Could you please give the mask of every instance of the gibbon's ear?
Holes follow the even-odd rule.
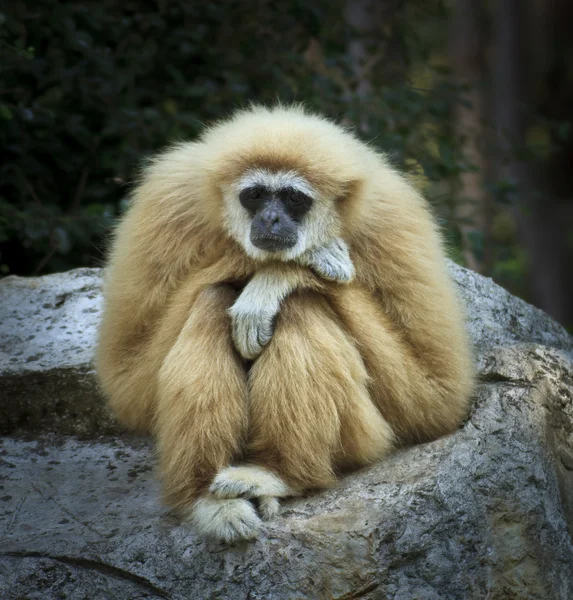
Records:
[[[339,213],[344,231],[350,232],[354,229],[358,222],[360,213],[360,200],[364,183],[361,179],[355,179],[345,183],[341,192],[335,199],[335,206]]]
[[[202,197],[201,202],[203,208],[204,216],[210,226],[219,231],[224,231],[223,223],[224,221],[224,210],[223,191],[219,186],[208,181],[207,185],[194,187],[196,193],[200,193]],[[209,201],[205,201],[205,199],[209,199]]]

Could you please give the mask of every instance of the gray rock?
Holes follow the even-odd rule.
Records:
[[[43,435],[4,437],[0,456],[0,598],[134,599],[139,598],[208,599],[392,599],[397,600],[570,599],[573,591],[573,338],[545,314],[513,297],[487,279],[453,265],[452,272],[465,299],[481,377],[472,412],[462,429],[449,437],[398,452],[388,460],[344,478],[337,488],[286,502],[280,518],[268,524],[259,541],[229,547],[197,539],[193,530],[179,523],[160,503],[150,442],[125,435],[86,440],[57,433],[78,426],[81,433],[98,433],[97,423],[61,415],[46,423]],[[70,377],[68,407],[73,406],[73,378],[93,377],[89,365],[95,320],[83,320],[79,279],[87,275],[97,289],[97,271],[84,271],[26,281],[10,278],[0,282],[1,311],[23,318],[24,324],[18,333],[1,318],[3,352],[9,355],[0,361],[0,387],[11,378],[12,428],[26,424],[37,430],[40,420],[16,420],[18,392],[39,406],[54,406],[54,400],[26,389],[27,378]],[[83,353],[76,355],[54,347],[51,362],[10,360],[15,354],[34,356],[33,340],[27,339],[43,311],[61,310],[57,323],[73,323],[84,331]],[[52,280],[62,289],[76,290],[56,309],[43,309],[32,319],[35,309],[49,303],[39,299],[39,289],[48,295]],[[102,411],[100,397],[90,397],[91,411]],[[6,306],[5,285],[10,290],[11,306]],[[3,342],[12,334],[11,350]]]
[[[492,349],[500,345],[506,347],[522,342],[530,342],[549,347],[573,352],[573,338],[562,326],[541,310],[512,295],[501,287],[494,283],[492,279],[481,276],[450,261],[450,272],[457,285],[466,308],[468,326],[474,342],[479,368]]]
[[[56,431],[68,434],[110,433],[119,430],[106,408],[98,388],[92,363],[96,337],[96,330],[102,306],[100,269],[78,269],[65,273],[36,278],[6,277],[0,281],[0,432],[5,433],[20,429],[31,431]]]

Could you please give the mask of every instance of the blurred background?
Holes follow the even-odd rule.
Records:
[[[0,7],[0,274],[36,275],[83,266],[101,266],[107,235],[124,208],[129,186],[144,158],[175,140],[195,138],[205,125],[250,102],[300,101],[342,123],[353,126],[361,137],[388,153],[396,166],[408,172],[432,203],[447,236],[451,258],[486,275],[573,328],[573,129],[573,1],[564,0],[227,0],[218,2],[126,0],[10,2]]]

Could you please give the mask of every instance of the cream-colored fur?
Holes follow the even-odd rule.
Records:
[[[192,505],[189,511],[189,518],[199,533],[206,537],[227,542],[232,542],[244,539],[253,539],[257,537],[262,524],[253,504],[247,500],[239,498],[229,499],[219,499],[206,495],[196,500]]]
[[[447,272],[439,232],[428,206],[408,181],[378,153],[341,128],[300,108],[251,108],[207,130],[198,142],[177,145],[154,160],[134,192],[129,210],[118,227],[106,273],[104,312],[97,353],[97,367],[101,382],[120,421],[156,435],[165,500],[191,517],[202,533],[227,540],[254,537],[262,524],[256,509],[247,497],[250,489],[260,490],[258,512],[266,517],[277,512],[281,489],[268,485],[270,473],[292,491],[332,485],[339,473],[385,457],[396,444],[430,440],[456,430],[466,414],[473,383],[473,370],[461,307]],[[275,255],[249,247],[245,235],[248,219],[237,198],[241,184],[254,174],[275,174],[276,186],[289,179],[312,190],[314,206],[305,218],[295,250]],[[279,305],[274,332],[251,365],[235,350],[237,317],[251,311],[249,285],[259,279],[270,280]],[[308,256],[336,243],[344,239],[353,271],[344,286]],[[241,498],[219,498],[229,489],[241,490]],[[247,344],[244,355],[259,353]],[[242,461],[256,468],[245,472]]]
[[[229,311],[231,317],[233,341],[236,349],[245,359],[255,359],[272,337],[275,319],[279,312],[281,303],[296,287],[296,282],[285,278],[278,272],[270,267],[265,267],[254,275],[239,296]]]
[[[208,537],[229,542],[241,539],[252,539],[258,536],[261,525],[261,519],[268,520],[278,515],[280,509],[279,498],[297,495],[300,491],[290,487],[278,476],[264,468],[254,465],[243,465],[221,469],[210,486],[209,491],[192,504],[188,516],[200,533]],[[249,500],[257,500],[257,509],[251,504]]]
[[[278,497],[292,496],[296,494],[280,477],[264,468],[254,465],[243,465],[236,467],[227,467],[218,473],[209,489],[212,494],[218,498],[234,498],[238,497],[251,498],[258,498],[267,496]]]
[[[296,262],[301,265],[310,267],[321,277],[327,280],[342,283],[349,283],[354,277],[355,269],[349,254],[349,250],[347,244],[341,238],[337,238],[322,246],[314,247],[307,250],[300,256],[296,258]]]

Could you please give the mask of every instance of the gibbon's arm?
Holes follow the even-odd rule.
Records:
[[[285,273],[285,269],[267,266],[257,272],[243,290],[229,311],[232,323],[232,335],[235,348],[243,358],[251,360],[255,359],[272,337],[274,329],[274,322],[282,301],[301,283],[296,272]]]
[[[286,265],[273,265],[264,267],[256,273],[241,293],[229,312],[232,322],[232,334],[236,349],[243,358],[251,360],[257,357],[272,337],[277,314],[284,299],[297,289],[304,287],[317,289],[316,279],[303,270]],[[308,267],[325,280],[348,284],[354,278],[354,268],[346,243],[341,239],[336,239],[326,246],[306,251],[296,262],[301,266]]]
[[[176,147],[157,157],[147,169],[132,194],[129,207],[116,229],[104,277],[104,306],[96,353],[96,367],[101,385],[115,413],[123,423],[138,429],[149,430],[152,424],[156,400],[155,383],[156,375],[169,348],[187,317],[185,306],[192,306],[194,298],[202,289],[219,282],[247,279],[255,272],[255,265],[228,236],[222,228],[213,225],[200,198],[208,195],[201,174],[201,147],[195,143]],[[185,282],[193,282],[192,289],[180,300],[177,293]],[[174,303],[180,303],[182,308],[176,319],[167,312],[178,310]],[[162,328],[170,327],[171,334],[161,336],[156,333]]]
[[[331,298],[335,310],[356,341],[372,378],[371,394],[402,438],[414,441],[433,439],[456,428],[466,414],[474,376],[470,345],[464,321],[464,311],[448,272],[441,236],[428,204],[405,178],[386,165],[373,165],[372,172],[377,174],[364,190],[362,215],[347,238],[356,268],[355,284],[333,288]]]

